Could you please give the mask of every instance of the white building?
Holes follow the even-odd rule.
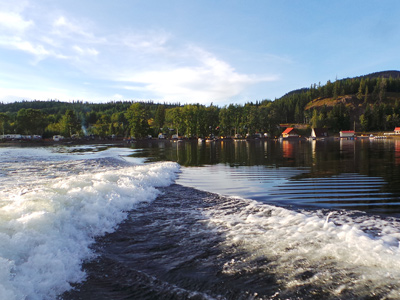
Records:
[[[350,130],[351,131],[340,131],[340,137],[343,138],[354,138],[355,136],[355,132]]]

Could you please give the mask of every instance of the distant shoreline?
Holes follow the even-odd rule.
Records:
[[[124,140],[102,140],[98,139],[94,140],[76,139],[78,140],[66,140],[58,141],[46,140],[28,141],[24,140],[12,141],[6,141],[0,142],[0,147],[33,147],[54,146],[65,146],[86,145],[90,145],[94,144],[103,145],[128,146],[132,144]]]
[[[138,140],[106,139],[66,139],[61,141],[45,140],[34,140],[36,141],[28,140],[0,141],[0,147],[37,147],[60,146],[68,146],[91,145],[111,145],[117,147],[130,147],[135,144],[139,145],[143,143],[166,143],[170,144],[178,142],[197,142],[197,140],[193,139],[174,140],[166,139],[146,139]],[[268,140],[272,141],[278,139],[240,139],[240,141],[254,141],[259,140],[263,141]],[[361,136],[357,136],[354,140],[358,140],[369,138],[369,136],[365,135]],[[234,139],[222,139],[220,140],[215,140],[219,142],[224,141],[224,142],[235,141]],[[329,140],[340,139],[339,137],[335,137],[331,136],[333,137],[328,137],[324,140]],[[400,139],[400,136],[388,136],[388,139]],[[294,138],[292,139],[285,139],[288,140],[307,140],[303,138]],[[204,142],[205,145],[209,142]]]

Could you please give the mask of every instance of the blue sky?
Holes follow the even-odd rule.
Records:
[[[306,0],[251,0],[247,1],[227,0],[78,0],[0,0],[0,103],[24,100],[47,100],[105,102],[119,100],[151,100],[158,102],[215,104],[221,106],[228,104],[278,98],[292,90],[337,79],[362,75],[385,70],[400,70],[400,0]]]

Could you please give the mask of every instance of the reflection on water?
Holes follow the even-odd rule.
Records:
[[[217,193],[240,196],[278,205],[287,205],[350,209],[358,209],[382,213],[400,213],[400,140],[333,140],[311,141],[286,140],[281,142],[272,140],[244,141],[225,141],[201,144],[194,142],[155,142],[139,143],[133,146],[140,150],[136,155],[154,160],[169,160],[176,161],[184,167],[178,183]]]

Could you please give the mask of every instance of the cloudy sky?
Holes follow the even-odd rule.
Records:
[[[0,102],[58,99],[62,101],[81,100],[91,102],[105,102],[117,100],[149,100],[164,102],[196,103],[221,105],[277,98],[292,90],[337,79],[362,75],[385,70],[400,70],[400,1],[396,0],[278,0],[84,0],[0,0]]]

